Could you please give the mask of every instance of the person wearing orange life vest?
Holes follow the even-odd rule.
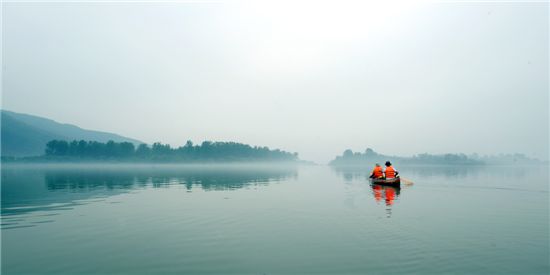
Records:
[[[382,166],[381,168],[380,164],[376,163],[374,168],[371,173],[370,178],[383,178],[383,175],[384,177]]]
[[[386,161],[385,165],[386,167],[384,170],[384,174],[386,179],[390,179],[395,178],[397,177],[399,173],[392,165],[389,161]]]

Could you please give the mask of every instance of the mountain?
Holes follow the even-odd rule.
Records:
[[[130,142],[136,145],[144,142],[111,133],[82,129],[74,125],[59,123],[50,119],[31,115],[18,113],[5,110],[1,110],[1,156],[15,156],[15,157],[43,155],[46,143],[53,139],[70,141],[73,140],[82,140],[104,142],[111,140],[118,142]]]

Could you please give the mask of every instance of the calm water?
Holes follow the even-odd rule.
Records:
[[[16,167],[4,165],[2,169],[2,274],[41,273],[59,274],[74,273],[222,273],[476,273],[518,273],[547,274],[549,270],[549,180],[547,167],[399,167],[403,176],[414,181],[414,185],[397,189],[374,187],[368,184],[366,169],[336,169],[324,166],[300,167],[245,167],[119,166],[74,166],[70,167],[20,166]]]

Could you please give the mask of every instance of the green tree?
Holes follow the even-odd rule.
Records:
[[[149,158],[151,155],[151,148],[146,144],[140,144],[137,149],[135,153],[136,156],[142,158]]]
[[[67,141],[59,140],[53,140],[47,143],[45,151],[46,155],[64,156],[67,155],[69,149],[69,145]]]

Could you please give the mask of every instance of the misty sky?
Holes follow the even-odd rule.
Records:
[[[342,1],[277,1],[260,3],[231,1],[190,2],[62,3],[58,2],[8,2],[3,4],[3,61],[2,108],[37,115],[89,129],[113,132],[150,143],[158,141],[180,147],[188,140],[234,141],[300,152],[300,158],[325,163],[347,148],[357,151],[370,147],[382,153],[402,155],[455,152],[489,154],[518,152],[548,160],[549,103],[548,2],[486,2]]]

